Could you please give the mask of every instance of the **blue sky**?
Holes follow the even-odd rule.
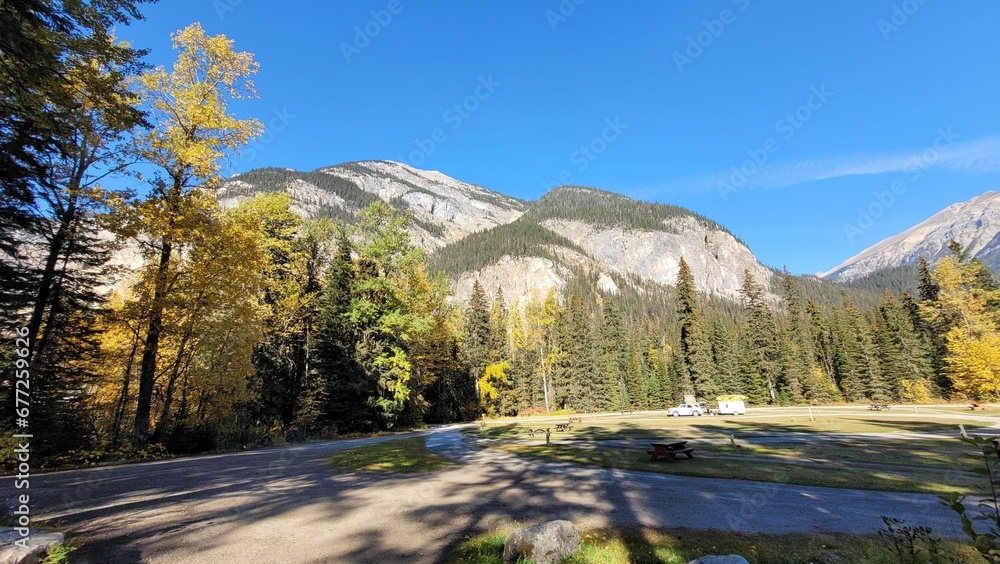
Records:
[[[685,206],[720,222],[745,241],[764,263],[803,274],[827,270],[872,244],[909,227],[949,205],[1000,186],[1000,3],[982,1],[951,3],[935,0],[768,3],[757,0],[599,2],[595,0],[436,2],[410,0],[265,2],[246,0],[166,0],[143,9],[148,20],[118,31],[120,36],[150,50],[153,64],[171,64],[170,32],[199,20],[210,34],[225,34],[260,61],[259,99],[234,103],[237,114],[260,117],[272,129],[233,169],[238,172],[268,165],[308,170],[351,160],[397,159],[530,201],[561,182],[593,186],[643,199]]]

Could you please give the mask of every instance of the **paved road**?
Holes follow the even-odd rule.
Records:
[[[914,524],[930,525],[936,532],[959,536],[954,517],[931,496],[870,492],[776,484],[691,478],[584,467],[563,463],[523,459],[496,450],[476,451],[465,445],[454,427],[428,431],[428,447],[459,462],[441,471],[417,476],[356,474],[332,471],[323,460],[331,451],[391,439],[383,438],[312,444],[33,476],[31,488],[35,514],[54,520],[62,531],[80,534],[84,543],[74,559],[80,562],[224,563],[237,562],[436,562],[446,546],[468,534],[514,520],[521,522],[565,518],[585,527],[628,525],[776,532],[871,532],[880,527],[879,514],[908,518]],[[7,499],[13,494],[11,478],[0,478],[0,490]]]

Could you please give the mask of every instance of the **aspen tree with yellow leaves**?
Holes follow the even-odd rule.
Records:
[[[197,239],[209,221],[212,198],[211,193],[220,183],[220,160],[237,151],[262,132],[262,124],[256,119],[242,120],[228,113],[228,101],[257,96],[251,77],[259,70],[251,53],[234,51],[233,41],[223,36],[207,36],[200,24],[195,23],[171,36],[178,56],[171,70],[161,67],[141,75],[134,85],[153,128],[136,139],[136,152],[157,170],[145,179],[151,187],[149,195],[124,213],[123,233],[139,238],[151,258],[152,290],[144,331],[133,439],[138,446],[149,442],[150,413],[160,342],[164,326],[164,310],[173,290],[178,271],[173,264],[188,244]]]
[[[955,252],[956,256],[942,258],[936,265],[931,275],[937,288],[936,299],[921,305],[922,312],[928,322],[944,331],[947,348],[944,372],[951,380],[955,390],[976,399],[993,400],[1000,398],[1000,312],[996,306],[1000,301],[1000,293],[985,267],[977,260],[963,260],[962,254]]]

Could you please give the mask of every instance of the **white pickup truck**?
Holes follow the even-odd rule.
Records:
[[[671,408],[668,413],[672,416],[676,417],[681,415],[688,416],[700,416],[704,414],[703,406],[696,404],[682,404],[674,408]]]

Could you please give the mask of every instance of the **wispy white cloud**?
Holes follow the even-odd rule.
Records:
[[[946,129],[941,129],[935,143],[923,149],[911,151],[862,155],[844,155],[794,161],[766,162],[762,167],[749,158],[736,163],[727,170],[681,178],[653,187],[637,190],[634,196],[647,197],[669,193],[706,191],[711,190],[726,192],[756,189],[778,189],[833,178],[937,168],[968,173],[1000,172],[1000,135],[962,141]]]

